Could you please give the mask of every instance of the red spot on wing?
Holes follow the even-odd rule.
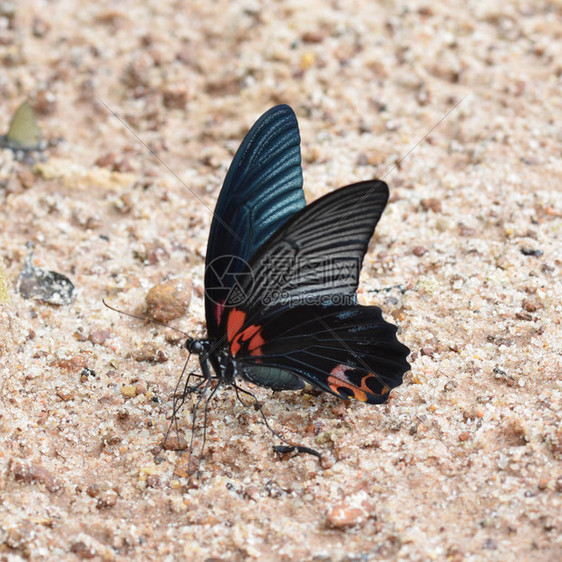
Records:
[[[227,321],[227,337],[230,344],[231,355],[235,356],[239,352],[244,342],[248,342],[247,347],[251,355],[257,356],[261,355],[261,347],[265,341],[261,334],[261,326],[257,325],[251,325],[242,330],[246,316],[245,312],[234,308],[229,313]]]
[[[225,302],[224,301],[216,304],[215,311],[215,315],[217,323],[217,325],[220,325],[225,306]]]

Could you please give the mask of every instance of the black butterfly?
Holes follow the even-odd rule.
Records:
[[[211,227],[206,257],[205,302],[208,339],[196,340],[189,338],[186,345],[189,351],[199,356],[203,380],[193,388],[186,385],[184,394],[195,389],[207,389],[211,380],[219,381],[212,394],[222,385],[236,385],[236,379],[241,378],[275,390],[299,390],[307,383],[344,399],[352,398],[372,404],[386,402],[391,389],[401,384],[403,375],[410,368],[407,359],[410,350],[396,339],[397,327],[384,320],[378,307],[357,305],[356,293],[362,263],[369,242],[388,200],[388,186],[381,180],[364,181],[336,190],[307,206],[303,195],[299,132],[295,113],[286,105],[279,105],[266,112],[253,126],[237,151],[220,193]]]

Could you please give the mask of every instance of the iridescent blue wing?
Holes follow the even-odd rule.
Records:
[[[242,278],[245,265],[256,252],[288,219],[305,206],[300,151],[300,138],[296,116],[288,105],[280,105],[272,108],[260,117],[245,137],[232,162],[216,204],[207,247],[205,278],[205,298],[207,326],[209,337],[217,337],[226,299]]]

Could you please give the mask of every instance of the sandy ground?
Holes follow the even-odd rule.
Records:
[[[562,6],[561,2],[271,1],[158,1],[88,2],[23,0],[0,3],[0,132],[5,132],[15,107],[29,97],[46,139],[60,139],[35,166],[15,161],[10,150],[0,151],[0,362],[0,560],[133,560],[560,560],[562,556],[561,302],[562,172]],[[172,323],[193,336],[204,336],[203,262],[212,209],[234,151],[255,118],[280,101],[292,105],[300,120],[306,195],[309,201],[342,185],[374,177],[386,178],[392,196],[364,264],[359,300],[381,306],[412,350],[412,370],[384,407],[345,402],[312,391],[276,393],[254,388],[275,428],[290,438],[321,450],[323,462],[309,456],[278,458],[271,449],[275,442],[254,409],[242,407],[227,389],[212,403],[208,423],[209,440],[199,481],[187,477],[183,451],[165,450],[157,464],[153,453],[167,427],[174,385],[187,357],[176,334],[106,310],[102,297],[128,312],[144,313],[147,290],[172,275],[192,282],[190,312]],[[35,265],[66,274],[77,287],[76,302],[62,307],[22,298],[14,288],[32,244]],[[189,403],[179,418],[181,436],[189,438]]]

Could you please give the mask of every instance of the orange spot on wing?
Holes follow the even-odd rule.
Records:
[[[242,342],[248,342],[248,349],[251,355],[261,355],[261,347],[265,342],[261,334],[261,326],[253,324],[240,331],[244,323],[247,313],[233,308],[228,317],[227,326],[227,336],[228,340],[231,345],[231,354],[234,356],[239,352],[242,346]]]
[[[376,378],[374,374],[369,373],[362,378],[359,386],[350,381],[346,373],[348,371],[353,371],[353,368],[345,365],[337,365],[330,373],[328,379],[328,383],[332,391],[341,396],[341,395],[338,389],[343,388],[349,389],[353,394],[354,398],[365,403],[367,400],[367,394],[376,394],[373,390],[368,387],[366,383],[367,379],[372,378]],[[385,395],[391,390],[385,385],[380,395]]]
[[[237,333],[239,332],[243,325],[247,314],[243,311],[233,308],[229,313],[227,321],[227,337],[229,342],[232,343]]]

